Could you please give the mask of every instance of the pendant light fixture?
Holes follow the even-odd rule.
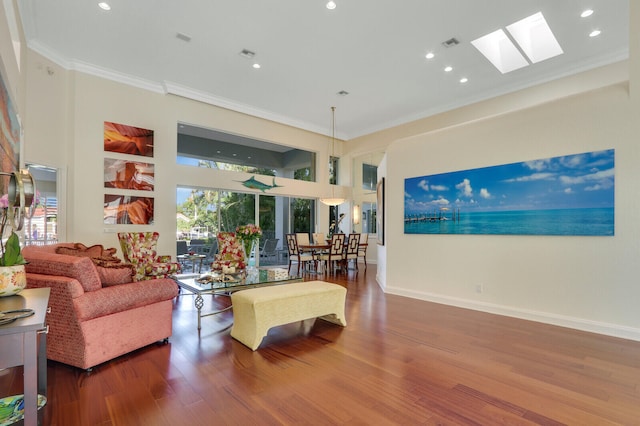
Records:
[[[335,184],[331,184],[331,196],[327,197],[320,198],[320,201],[324,204],[328,206],[337,206],[345,202],[345,198],[335,197]],[[335,106],[331,106],[332,116],[332,140],[330,162],[334,158],[335,136]]]

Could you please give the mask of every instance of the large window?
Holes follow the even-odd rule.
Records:
[[[25,220],[24,229],[25,236],[24,240],[26,245],[44,245],[58,243],[58,205],[57,182],[57,170],[52,168],[36,165],[28,165],[28,169],[34,178],[36,189],[36,205],[32,217]]]
[[[286,250],[285,239],[285,234],[295,232],[312,232],[312,226],[315,222],[315,200],[311,199],[274,196],[259,194],[235,192],[213,189],[191,188],[182,187],[177,189],[177,240],[183,240],[204,239],[206,244],[211,244],[219,231],[235,231],[236,226],[251,223],[256,223],[256,210],[258,214],[257,222],[263,230],[263,236],[260,242],[261,247],[266,239],[278,239],[277,249]],[[275,262],[277,258],[268,259]]]
[[[362,217],[361,221],[362,225],[362,233],[374,234],[377,232],[376,227],[376,223],[377,207],[375,202],[362,202]]]
[[[377,171],[378,167],[377,166],[365,163],[362,163],[362,188],[366,191],[376,191],[377,177]]]
[[[180,164],[224,170],[228,170],[312,181],[316,179],[315,167],[317,155],[313,152],[293,148],[269,142],[262,141],[209,129],[201,128],[184,124],[178,124],[177,162]]]

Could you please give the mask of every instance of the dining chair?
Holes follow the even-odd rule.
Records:
[[[290,274],[293,261],[298,263],[298,275],[300,275],[301,269],[301,264],[303,269],[310,262],[314,262],[314,266],[317,267],[317,261],[312,254],[301,253],[298,247],[297,234],[286,234],[287,246],[289,261],[289,265],[288,270]]]
[[[312,250],[300,248],[301,245],[302,246],[310,245],[309,233],[300,233],[300,232],[295,234],[296,236],[297,243],[300,249],[301,253],[308,253],[312,252]]]
[[[333,234],[330,247],[328,252],[324,253],[319,256],[319,260],[323,261],[325,265],[325,270],[330,273],[335,271],[335,263],[341,263],[343,259],[343,254],[345,239],[345,234]]]
[[[365,265],[365,269],[367,268],[366,251],[367,253],[368,243],[368,233],[363,233],[365,234],[361,234],[361,235],[358,252],[358,257],[363,259]]]
[[[314,244],[318,244],[325,245],[327,242],[325,238],[325,234],[323,233],[313,233],[312,235]],[[319,249],[315,249],[316,256],[319,256],[327,253],[327,250]]]
[[[324,244],[325,242],[325,234],[323,233],[313,233],[313,240],[314,244]]]
[[[357,233],[349,234],[348,240],[343,253],[343,261],[346,269],[348,266],[349,261],[353,260],[355,265],[355,269],[358,270],[358,266],[357,262],[359,251],[359,246],[360,238],[361,234]]]

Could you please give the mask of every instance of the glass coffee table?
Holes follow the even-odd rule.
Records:
[[[270,275],[269,270],[258,269],[248,272],[244,271],[231,274],[224,274],[215,272],[211,272],[206,274],[182,274],[174,275],[173,278],[180,288],[190,292],[196,295],[194,303],[197,310],[198,322],[198,330],[201,330],[201,318],[221,313],[231,309],[231,305],[225,308],[215,311],[202,313],[202,309],[204,302],[202,295],[206,294],[230,296],[233,292],[255,288],[278,285],[297,282],[301,282],[302,278],[298,276],[282,275],[273,276],[273,271]]]

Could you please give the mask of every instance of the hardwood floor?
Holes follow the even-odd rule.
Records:
[[[320,320],[273,328],[256,353],[230,338],[231,312],[204,318],[201,333],[197,331],[193,295],[181,294],[174,303],[174,333],[168,345],[153,345],[97,367],[91,374],[51,361],[48,367],[49,401],[44,410],[44,424],[60,426],[79,425],[133,425],[312,424],[503,425],[579,425],[640,424],[640,343],[384,294],[375,283],[376,265],[369,265],[368,270],[325,278],[348,287],[346,329]],[[0,372],[0,395],[22,392],[19,368]],[[205,308],[229,302],[226,297],[206,298]]]

